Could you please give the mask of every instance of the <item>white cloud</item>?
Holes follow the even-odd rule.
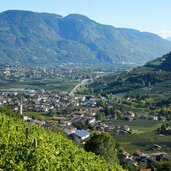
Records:
[[[171,30],[162,30],[158,33],[157,34],[163,38],[167,38],[171,37]]]
[[[71,14],[66,10],[62,9],[58,11],[59,15],[65,16],[69,14]]]

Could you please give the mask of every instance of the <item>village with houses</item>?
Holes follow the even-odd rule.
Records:
[[[53,92],[42,90],[20,89],[10,88],[12,89],[0,89],[0,105],[10,105],[16,113],[20,114],[24,121],[33,124],[40,126],[46,129],[50,129],[52,124],[57,124],[62,130],[66,136],[77,144],[84,145],[87,140],[93,133],[97,131],[104,132],[108,132],[115,136],[123,136],[130,135],[134,132],[133,128],[129,125],[133,120],[137,119],[135,113],[131,111],[126,111],[122,119],[125,124],[111,124],[113,119],[116,121],[118,117],[116,113],[112,113],[114,107],[109,103],[107,107],[111,114],[107,115],[106,116],[104,112],[105,110],[101,104],[102,99],[96,96],[88,95],[77,95],[73,93],[63,91]],[[150,153],[135,150],[135,152],[131,154],[125,150],[118,150],[118,154],[120,159],[123,166],[129,166],[137,168],[145,167],[150,166],[150,163],[154,161],[169,161],[171,158],[166,152],[162,152],[163,145],[152,143],[144,147],[147,149],[154,151]],[[155,116],[149,116],[144,120],[153,120],[153,122],[158,122],[158,118]],[[103,101],[108,101],[107,99],[103,98]],[[168,125],[168,130],[171,129]]]

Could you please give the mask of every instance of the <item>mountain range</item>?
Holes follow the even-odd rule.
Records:
[[[142,32],[133,29],[117,28],[112,26],[99,24],[85,16],[77,14],[71,14],[65,17],[59,15],[46,13],[39,13],[27,11],[10,10],[0,13],[0,63],[2,64],[6,63],[15,64],[37,65],[41,64],[54,65],[60,63],[72,63],[93,65],[104,64],[109,64],[113,65],[118,64],[126,64],[141,65],[157,57],[169,52],[171,49],[171,43],[152,33]]]

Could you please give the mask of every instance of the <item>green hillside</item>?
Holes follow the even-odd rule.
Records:
[[[171,72],[171,51],[170,53],[163,56],[162,57],[148,63],[145,65],[148,67],[160,70],[168,71]]]
[[[126,71],[122,73],[119,75],[111,75],[104,77],[99,80],[91,85],[91,86],[97,90],[102,89],[107,92],[110,92],[115,94],[118,93],[129,92],[129,91],[150,86],[157,86],[162,83],[166,83],[170,81],[171,79],[171,53],[167,54],[162,57],[152,61],[141,67],[136,68],[130,71]],[[100,83],[100,84],[97,83],[101,82]]]
[[[165,53],[169,52],[171,48],[171,44],[169,41],[165,40],[154,34],[139,31],[131,29],[117,28],[110,26],[100,24],[84,16],[76,14],[69,15],[65,17],[53,14],[24,11],[11,10],[0,13],[0,63],[35,65],[41,64],[54,65],[58,63],[68,63],[70,62],[80,64],[89,64],[93,65],[104,64],[122,64],[141,65]]]
[[[95,93],[99,94],[100,93],[105,96],[111,94],[117,99],[119,99],[119,101],[122,105],[123,108],[124,104],[127,110],[139,111],[138,113],[144,113],[148,114],[151,112],[155,114],[164,115],[170,120],[171,118],[171,114],[170,116],[171,110],[171,53],[167,54],[162,57],[148,63],[143,67],[139,67],[130,71],[123,72],[119,75],[112,75],[101,78],[97,80],[90,85],[91,88],[94,88]]]
[[[0,116],[0,170],[15,170],[19,171],[30,170],[44,170],[52,171],[59,170],[81,171],[85,170],[89,171],[94,170],[100,171],[101,170],[124,170],[120,166],[116,164],[112,165],[113,164],[107,164],[104,160],[97,156],[92,153],[85,152],[83,149],[77,147],[69,140],[65,138],[60,135],[36,126],[32,125],[28,123],[24,123],[21,119],[17,119],[16,117],[10,117],[6,115],[1,113]],[[26,129],[28,129],[28,137],[27,139]],[[35,142],[37,141],[37,147]]]

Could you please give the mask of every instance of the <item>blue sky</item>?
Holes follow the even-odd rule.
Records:
[[[13,9],[24,10],[29,10],[37,12],[48,12],[58,14],[65,16],[71,13],[76,13],[85,15],[94,20],[101,23],[106,24],[112,25],[116,27],[120,27],[133,28],[143,31],[147,31],[156,33],[160,33],[164,37],[171,36],[171,0],[0,0],[0,12],[7,10]]]

